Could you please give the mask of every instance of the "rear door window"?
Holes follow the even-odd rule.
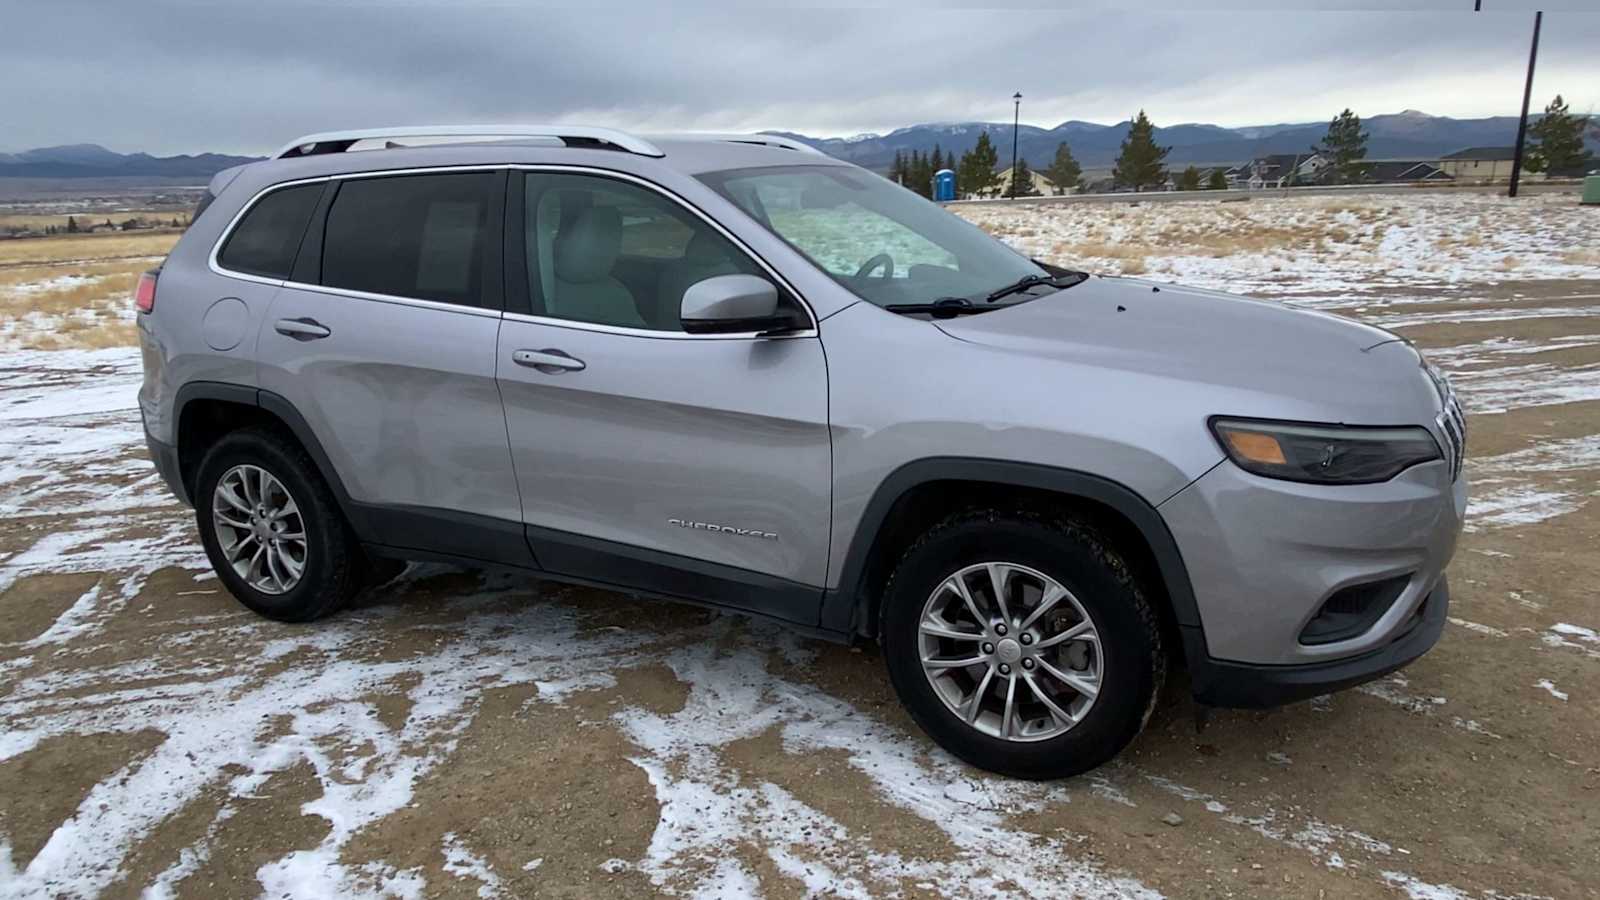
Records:
[[[307,225],[324,189],[324,183],[311,183],[283,188],[268,193],[253,204],[229,237],[218,256],[218,263],[227,270],[276,279],[288,278]]]
[[[497,172],[467,172],[352,179],[342,183],[329,211],[324,233],[321,284],[328,286],[371,293],[471,306],[498,307],[498,293],[485,291],[488,261],[492,247],[491,212],[504,175]]]

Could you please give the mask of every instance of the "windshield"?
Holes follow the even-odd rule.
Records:
[[[835,166],[799,166],[721,171],[700,176],[702,180],[815,263],[853,293],[880,306],[931,303],[942,298],[961,297],[982,305],[989,294],[1029,276],[1047,277],[1045,270],[965,221],[888,180],[862,170]]]

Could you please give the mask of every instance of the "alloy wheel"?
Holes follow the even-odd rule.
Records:
[[[293,589],[303,577],[308,554],[306,525],[299,507],[282,482],[258,465],[241,464],[228,469],[218,481],[213,493],[212,518],[219,547],[236,575],[253,589],[269,595],[283,594]]]
[[[949,710],[978,732],[1009,741],[1028,742],[1054,738],[1073,728],[1088,713],[1102,689],[1103,661],[1098,629],[1076,597],[1058,581],[1034,569],[1014,563],[997,561],[969,565],[948,576],[935,588],[924,605],[918,624],[920,661],[927,680]]]

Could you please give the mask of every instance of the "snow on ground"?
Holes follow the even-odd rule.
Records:
[[[1420,286],[1506,279],[1594,277],[1600,273],[1600,255],[1595,254],[1593,217],[1567,194],[1534,194],[1515,199],[1479,192],[1419,192],[1416,196],[1374,195],[1250,198],[1247,202],[1049,203],[1021,208],[996,204],[956,204],[950,208],[1031,256],[1108,274],[1134,274],[1234,292],[1337,295],[1347,298]]]
[[[1569,699],[1569,694],[1558,689],[1553,682],[1548,679],[1541,679],[1534,684],[1534,686],[1544,690],[1557,700],[1566,701]]]
[[[1600,467],[1600,435],[1588,435],[1583,437],[1548,441],[1531,448],[1489,457],[1468,460],[1468,475],[1471,486],[1468,515],[1468,530],[1484,527],[1528,525],[1575,511],[1600,494],[1600,480],[1595,476]]]
[[[725,616],[674,629],[586,627],[561,590],[546,589],[541,603],[505,603],[527,584],[493,575],[449,600],[450,618],[420,651],[393,658],[379,651],[410,623],[402,605],[359,608],[314,629],[291,629],[233,614],[197,616],[164,631],[136,661],[95,661],[97,643],[160,568],[207,569],[190,519],[142,458],[136,350],[0,352],[0,517],[56,514],[55,525],[0,561],[0,591],[34,573],[104,573],[0,668],[0,762],[58,736],[161,731],[163,740],[150,754],[99,782],[25,866],[0,833],[0,888],[9,895],[94,894],[113,884],[135,846],[210,787],[226,794],[209,825],[150,889],[162,898],[221,848],[216,833],[273,775],[309,764],[322,792],[302,810],[330,823],[325,838],[263,865],[256,874],[270,896],[423,896],[433,889],[422,869],[344,857],[355,835],[416,803],[418,787],[455,754],[487,691],[533,685],[537,704],[561,704],[578,690],[618,687],[617,672],[664,665],[689,687],[684,708],[669,714],[624,704],[609,717],[648,779],[661,812],[644,855],[606,863],[607,871],[641,873],[658,889],[712,896],[749,895],[760,877],[729,845],[754,841],[770,866],[816,893],[864,897],[910,881],[944,896],[1159,896],[1148,884],[1075,850],[1076,835],[1027,831],[1018,819],[1084,798],[1130,808],[1151,787],[1202,814],[1304,855],[1323,868],[1358,872],[1413,897],[1466,897],[1468,893],[1409,874],[1401,835],[1371,835],[1267,797],[1248,801],[1197,790],[1124,760],[1068,785],[1037,785],[977,774],[911,734],[801,678],[815,648],[788,632]],[[1143,255],[1088,257],[1113,269],[1137,259],[1154,275],[1212,287],[1273,292],[1394,326],[1575,315],[1573,307],[1431,311],[1426,287],[1479,278],[1597,275],[1560,248],[1580,246],[1580,219],[1549,197],[1457,196],[1261,199],[1245,204],[1077,204],[1032,210],[958,209],[1030,252],[1079,263],[1071,248],[1159,247]],[[786,786],[742,772],[721,752],[737,741],[776,730],[786,752],[842,755],[883,803],[941,833],[955,850],[927,857],[884,852]],[[1600,446],[1590,435],[1469,460],[1471,529],[1528,526],[1581,508],[1596,496]],[[1585,331],[1551,340],[1476,339],[1429,354],[1451,373],[1472,415],[1600,397],[1596,366],[1560,366],[1546,354],[1596,347],[1600,335]],[[1392,676],[1364,687],[1362,694],[1477,738],[1503,739],[1471,717],[1481,713]],[[432,850],[446,874],[482,897],[503,896],[508,878],[452,831]],[[1600,660],[1600,634],[1563,621],[1536,633],[1541,646]],[[370,698],[399,681],[413,707],[403,722],[384,723]],[[416,566],[383,591],[402,592],[438,570]],[[1510,631],[1455,618],[1455,625],[1480,637],[1509,637]],[[1316,231],[1315,244],[1297,247],[1282,234],[1296,229]],[[46,661],[81,653],[83,666],[54,670]],[[1227,257],[1223,246],[1213,232],[1241,244]],[[185,647],[230,648],[187,657]],[[1564,700],[1552,680],[1533,684]],[[1255,248],[1251,234],[1280,239]],[[1493,246],[1478,237],[1493,222]],[[547,871],[543,856],[522,866]]]
[[[422,896],[430,890],[422,870],[374,861],[350,864],[342,854],[357,833],[414,804],[418,785],[450,760],[486,692],[517,685],[536,686],[535,703],[560,704],[577,690],[617,687],[619,672],[663,664],[688,686],[687,702],[671,715],[624,705],[611,717],[653,788],[661,813],[644,856],[613,863],[646,876],[659,889],[709,896],[746,896],[760,877],[727,847],[754,841],[772,867],[818,894],[866,897],[907,881],[948,897],[1057,896],[1156,898],[1158,891],[1076,853],[1072,834],[1026,831],[1017,818],[1071,802],[1081,786],[1029,783],[975,773],[930,745],[806,681],[774,671],[775,657],[803,672],[816,648],[786,630],[722,615],[665,633],[647,627],[588,629],[556,589],[538,603],[505,603],[518,582],[506,576],[481,575],[480,588],[451,598],[447,625],[423,625],[433,636],[420,652],[391,657],[380,651],[412,614],[402,604],[359,608],[312,629],[289,629],[242,615],[203,615],[162,630],[132,661],[95,661],[104,629],[160,566],[205,567],[187,512],[168,499],[150,472],[128,481],[141,439],[133,399],[138,379],[132,350],[30,355],[40,380],[7,415],[9,458],[0,472],[0,513],[66,510],[68,523],[0,562],[0,583],[45,572],[102,572],[102,578],[0,672],[7,690],[0,697],[0,761],[15,757],[56,736],[161,732],[159,746],[95,785],[25,867],[0,835],[0,885],[9,896],[95,895],[116,882],[134,846],[218,784],[226,795],[203,832],[150,887],[160,898],[217,852],[216,832],[277,773],[309,764],[322,791],[301,810],[330,824],[322,840],[262,865],[256,874],[268,896]],[[928,857],[880,852],[844,824],[785,788],[735,768],[720,750],[774,728],[788,753],[841,753],[884,803],[940,831],[953,849]],[[1291,809],[1203,793],[1123,761],[1081,782],[1083,792],[1122,799],[1144,783],[1332,868],[1390,872],[1405,852],[1380,838]],[[451,833],[438,849],[446,873],[484,897],[501,896],[503,874]],[[370,697],[408,678],[409,715],[386,725]],[[122,405],[82,401],[85,385],[120,391]],[[435,570],[415,567],[383,591],[399,591]],[[62,654],[84,655],[80,666],[56,669],[42,664]],[[7,365],[0,384],[16,387],[17,366]],[[1449,890],[1397,873],[1429,890]]]

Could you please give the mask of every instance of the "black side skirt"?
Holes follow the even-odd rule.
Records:
[[[351,502],[353,517],[363,523],[360,536],[369,551],[385,557],[508,567],[531,571],[549,579],[740,611],[779,622],[808,635],[841,642],[849,640],[846,632],[816,628],[823,589],[743,569],[524,524],[445,510]]]

